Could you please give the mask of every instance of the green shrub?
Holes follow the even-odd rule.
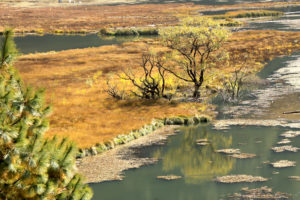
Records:
[[[106,36],[143,36],[158,35],[158,29],[153,28],[139,29],[133,28],[119,29],[115,31],[110,31],[104,28],[99,31],[100,36],[101,35]]]

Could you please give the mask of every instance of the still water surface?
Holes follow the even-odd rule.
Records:
[[[45,35],[41,36],[35,35],[22,36],[14,38],[15,42],[21,53],[25,54],[32,53],[40,52],[57,51],[72,49],[82,48],[95,47],[107,45],[119,44],[123,42],[122,41],[115,39],[106,40],[102,39],[95,34],[88,35]]]
[[[218,110],[220,113],[218,117],[219,119],[238,118],[274,119],[278,118],[291,117],[295,116],[300,118],[300,115],[296,114],[292,115],[282,115],[283,112],[299,110],[298,104],[299,100],[298,95],[292,95],[300,93],[300,52],[292,54],[294,55],[278,57],[269,62],[258,74],[261,79],[267,82],[263,85],[244,93],[240,101],[235,103],[231,103],[223,102],[222,98],[218,97],[213,100],[213,103],[218,104]],[[287,102],[276,103],[276,101],[288,96],[291,97],[285,101]],[[272,107],[272,113],[268,112],[270,107]]]
[[[103,39],[99,37],[95,34],[90,34],[88,35],[45,35],[41,36],[37,35],[32,35],[17,37],[15,37],[15,41],[21,53],[27,54],[30,53],[56,51],[81,48],[96,47],[107,45],[120,44],[126,41],[130,41],[138,39],[135,37],[119,38]],[[278,8],[275,10],[279,10],[285,12],[285,15],[279,18],[275,18],[265,21],[254,21],[249,23],[247,27],[240,29],[241,30],[257,30],[268,29],[277,30],[296,31],[300,31],[300,5],[295,7]],[[226,11],[221,11],[219,12],[208,12],[202,14],[221,14]]]
[[[300,199],[299,189],[300,182],[289,180],[287,176],[300,176],[299,166],[286,169],[274,169],[264,161],[277,161],[283,159],[295,161],[300,165],[300,158],[298,153],[273,153],[270,149],[281,139],[279,135],[289,129],[276,127],[234,126],[227,130],[215,130],[210,126],[199,126],[197,127],[183,127],[180,134],[169,137],[166,146],[154,146],[140,150],[140,156],[151,156],[161,159],[157,164],[125,172],[126,178],[122,181],[116,181],[97,184],[90,184],[94,191],[94,200],[107,200],[192,200],[201,199],[205,200],[226,199],[226,194],[237,192],[243,187],[255,188],[266,185],[273,188],[273,190],[293,194],[294,199]],[[46,52],[53,50],[57,51],[69,49],[118,44],[123,41],[117,40],[102,40],[97,35],[75,36],[43,35],[45,36],[36,36],[16,37],[15,40],[22,53]],[[286,10],[287,16],[263,22],[254,22],[250,23],[249,29],[267,29],[299,31],[299,7]],[[262,176],[271,179],[266,183],[220,184],[213,181],[214,177],[229,174],[245,174]],[[299,58],[298,54],[275,59],[259,74],[263,78],[270,78],[283,67],[292,67]],[[244,153],[257,153],[257,158],[242,160],[234,159],[214,151],[222,148],[239,148]],[[183,176],[183,179],[168,182],[156,179],[156,176],[174,174]],[[239,2],[235,0],[222,1],[216,0],[194,1],[194,3],[215,4],[231,4]],[[196,139],[207,138],[212,142],[208,145],[200,147],[195,144]],[[291,140],[293,146],[300,146],[300,138],[295,138]],[[245,109],[256,107],[248,101],[243,106],[248,105]],[[299,97],[292,92],[285,95],[288,95]],[[257,94],[253,91],[254,99],[258,99]],[[233,110],[234,106],[229,105],[228,109]],[[269,86],[274,88],[275,82]],[[229,113],[222,116],[229,117]],[[264,93],[266,89],[259,92]],[[159,1],[159,3],[167,1]]]
[[[125,171],[125,180],[94,184],[90,184],[94,191],[94,199],[116,200],[120,199],[127,200],[194,200],[198,199],[209,200],[226,199],[227,195],[237,192],[243,187],[255,188],[263,186],[269,186],[275,191],[285,192],[293,195],[293,199],[300,199],[299,182],[288,179],[288,176],[300,176],[300,170],[299,166],[283,169],[276,169],[265,163],[267,161],[273,162],[281,160],[287,160],[296,161],[298,166],[300,159],[298,153],[272,153],[271,147],[278,146],[277,142],[281,140],[280,134],[288,130],[287,128],[250,126],[234,126],[227,130],[215,130],[210,126],[200,126],[196,127],[183,127],[181,133],[170,137],[165,146],[155,146],[140,150],[144,155],[161,159],[157,164],[136,169]],[[298,70],[300,61],[300,53],[273,59],[259,74],[260,78],[268,80],[268,84],[251,92],[243,101],[236,105],[226,105],[220,106],[221,118],[243,117],[266,118],[271,118],[268,109],[276,104],[273,104],[284,95],[290,95],[288,101],[292,102],[299,98],[298,85],[295,76],[299,76]],[[263,183],[225,184],[213,182],[214,177],[230,174],[242,174],[262,176],[271,180]],[[250,159],[238,160],[216,152],[215,151],[222,148],[239,148],[244,153],[255,153],[257,157]],[[295,10],[290,16],[259,24],[270,29],[280,30],[289,26],[288,21],[279,21],[287,18],[299,20],[299,13]],[[181,175],[183,179],[168,182],[156,179],[157,176],[170,174]],[[211,142],[208,146],[201,147],[196,145],[195,140],[207,137]],[[291,145],[300,147],[300,137],[292,139]],[[281,103],[277,108],[273,108],[273,118],[278,118],[274,113],[278,113]],[[257,24],[252,24],[253,29],[261,29]],[[281,22],[283,26],[279,25],[271,26]],[[238,116],[233,115],[240,112]],[[260,113],[257,117],[258,110]]]
[[[226,199],[227,195],[238,191],[243,187],[255,188],[267,185],[275,190],[292,194],[294,199],[300,199],[299,182],[288,179],[288,176],[300,176],[300,166],[283,169],[276,169],[265,163],[267,161],[274,162],[280,160],[288,160],[295,161],[300,164],[299,153],[272,153],[271,148],[279,145],[275,144],[281,140],[280,134],[290,129],[277,127],[241,126],[233,126],[226,130],[216,130],[209,126],[200,126],[196,127],[183,127],[180,134],[169,137],[166,146],[154,146],[140,150],[141,155],[155,157],[161,159],[157,164],[136,169],[125,171],[125,180],[94,184],[90,184],[94,191],[94,199],[117,200],[194,200],[198,199],[209,200]],[[294,102],[300,99],[297,85],[300,79],[298,72],[300,57],[299,52],[292,55],[278,58],[271,61],[258,75],[263,79],[268,80],[268,84],[251,92],[243,101],[235,105],[226,105],[219,102],[220,112],[219,118],[245,117],[260,118],[279,118],[278,111],[282,112],[282,103],[275,103],[281,101],[284,96],[290,97],[284,101]],[[247,28],[257,30],[265,29],[299,31],[300,6],[281,9],[287,15],[263,22],[252,21]],[[214,177],[230,174],[244,174],[262,176],[271,180],[263,183],[225,184],[213,182]],[[235,159],[214,151],[222,148],[239,148],[244,153],[255,153],[257,157],[250,159]],[[183,179],[168,182],[156,179],[157,176],[170,174],[181,175]],[[212,142],[208,145],[203,147],[196,145],[195,140],[207,137]],[[291,145],[300,147],[300,137],[292,139]],[[289,109],[296,109],[290,105]]]
[[[300,158],[298,153],[272,153],[271,148],[282,138],[278,135],[289,129],[276,127],[266,127],[250,126],[244,127],[238,126],[234,126],[227,130],[215,130],[210,126],[199,126],[197,127],[183,127],[178,135],[169,137],[166,145],[144,149],[145,154],[161,159],[156,165],[146,166],[139,169],[126,171],[126,178],[122,181],[118,181],[95,184],[90,184],[94,191],[94,199],[117,200],[172,200],[210,200],[225,199],[226,195],[237,192],[243,187],[254,188],[264,186],[272,187],[274,191],[279,191],[293,194],[294,199],[300,199],[299,182],[288,179],[288,176],[300,176],[300,167],[298,166],[287,169],[276,169],[267,164],[263,163],[267,161],[290,160],[300,163]],[[214,182],[213,179],[216,176],[228,175],[226,174],[244,174],[262,176],[271,180],[261,183],[223,184]],[[250,159],[235,159],[214,151],[223,148],[239,148],[244,153],[255,153],[257,157]],[[156,179],[156,176],[174,174],[183,176],[183,179],[172,181],[164,181]],[[205,138],[212,142],[206,146],[197,146],[195,140]],[[300,137],[292,139],[292,146],[300,146]],[[274,172],[279,172],[279,174],[274,174]]]

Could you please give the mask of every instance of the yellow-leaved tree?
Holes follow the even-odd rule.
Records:
[[[165,69],[176,77],[184,81],[192,83],[194,85],[193,98],[200,98],[200,89],[205,79],[205,71],[209,68],[220,64],[220,61],[227,57],[225,51],[221,49],[231,33],[216,21],[210,18],[199,16],[201,17],[191,17],[183,19],[181,24],[178,26],[174,26],[160,29],[159,34],[160,34],[164,45],[170,48],[173,52],[172,58],[174,65],[169,65]]]

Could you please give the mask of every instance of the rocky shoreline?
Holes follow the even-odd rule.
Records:
[[[158,161],[157,159],[151,158],[138,158],[135,153],[139,148],[149,146],[156,144],[163,144],[166,140],[169,135],[177,134],[175,129],[179,126],[173,125],[161,128],[148,135],[139,138],[123,145],[118,146],[111,150],[98,155],[85,157],[78,160],[78,168],[79,172],[83,174],[86,178],[86,182],[91,183],[97,183],[107,181],[118,180],[122,180],[124,177],[123,171],[134,168],[138,168],[144,165],[152,164]]]
[[[112,140],[102,144],[98,144],[90,148],[85,149],[81,149],[78,155],[77,164],[79,172],[83,174],[86,178],[86,183],[92,183],[116,180],[123,180],[123,171],[134,168],[138,168],[144,165],[156,163],[157,159],[151,158],[138,158],[135,154],[140,148],[157,144],[164,144],[168,136],[172,135],[177,133],[176,128],[183,125],[196,125],[200,123],[207,123],[210,119],[206,116],[195,116],[193,117],[174,117],[161,120],[155,120],[150,124],[145,126],[138,130],[133,131],[127,135],[120,135]]]
[[[149,132],[139,137],[123,143],[125,139],[121,140],[122,136],[119,136],[110,143],[107,143],[108,147],[104,147],[105,145],[101,147],[98,145],[98,150],[100,149],[106,152],[99,153],[101,152],[95,153],[97,147],[93,147],[85,150],[88,153],[77,160],[78,171],[86,177],[86,183],[97,183],[106,181],[121,180],[124,178],[123,172],[129,169],[138,168],[145,165],[154,164],[157,160],[157,159],[146,157],[139,157],[135,154],[140,151],[140,148],[151,146],[156,144],[161,145],[165,144],[168,136],[176,134],[179,132],[178,128],[182,125],[195,125],[209,120],[203,117],[185,118],[177,117],[166,119],[159,125],[155,125],[156,129],[152,129],[148,128]],[[299,123],[289,123],[288,121],[280,120],[261,120],[239,119],[232,120],[217,120],[211,124],[217,129],[223,129],[233,125],[244,125],[267,126],[278,126],[294,128],[300,128]],[[134,133],[130,133],[127,137],[129,137]],[[188,123],[189,120],[192,123]]]

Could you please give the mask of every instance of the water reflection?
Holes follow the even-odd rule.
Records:
[[[185,178],[185,182],[189,184],[197,184],[203,181],[209,180],[218,175],[224,175],[228,173],[233,167],[236,161],[230,157],[216,152],[217,149],[230,147],[232,143],[232,137],[218,134],[209,133],[207,127],[201,127],[200,129],[190,128],[186,128],[185,133],[182,137],[178,140],[176,145],[173,145],[165,151],[161,149],[157,150],[153,155],[155,158],[162,159],[162,170],[167,173],[169,173],[174,170],[178,170],[182,173]],[[209,144],[204,146],[198,146],[195,141],[199,139],[207,139],[209,142]]]

